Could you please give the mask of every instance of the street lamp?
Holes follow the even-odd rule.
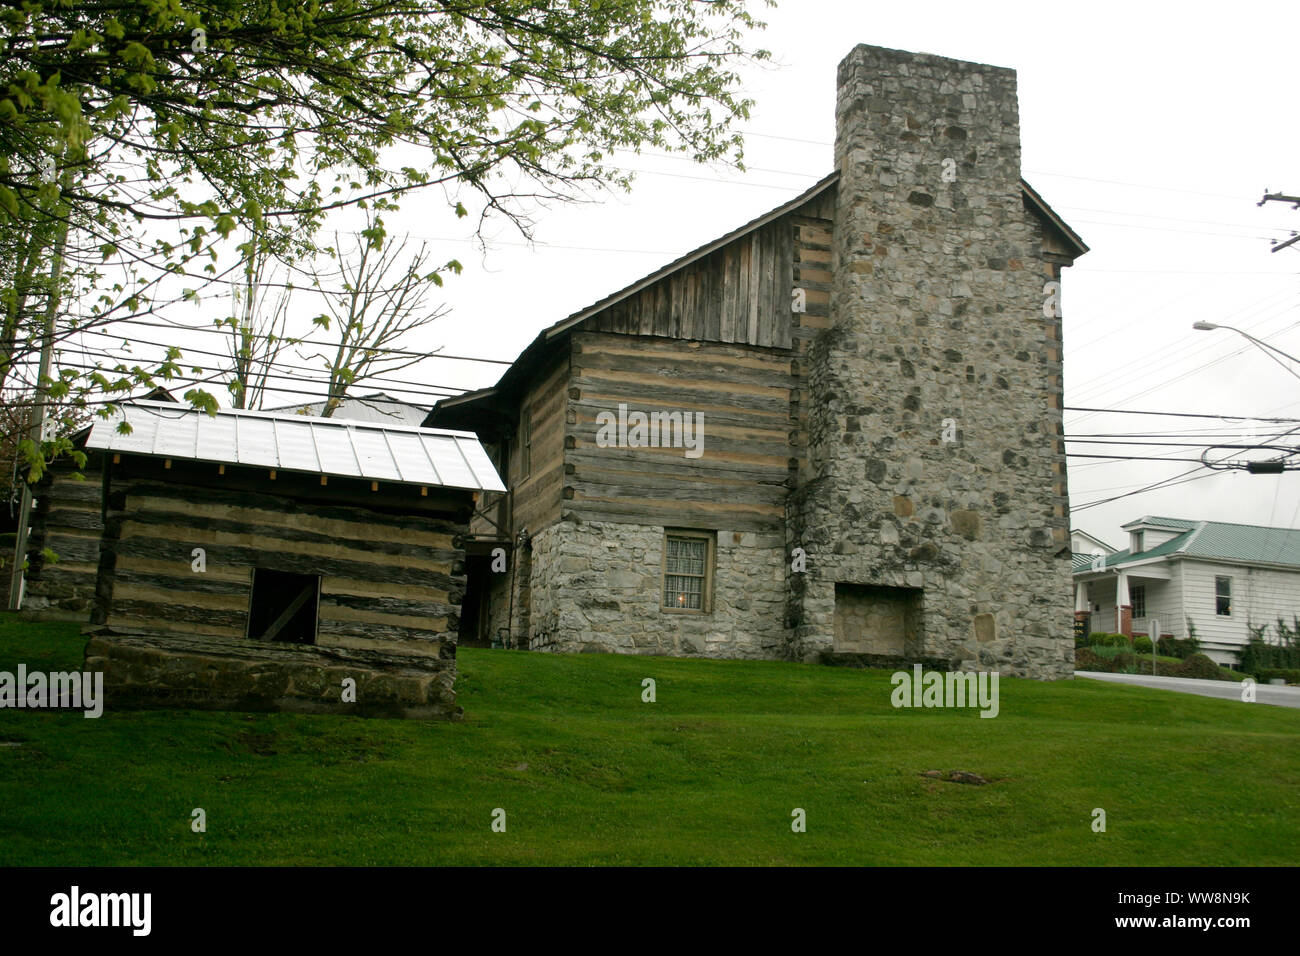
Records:
[[[1300,379],[1300,374],[1277,358],[1273,353],[1280,354],[1292,362],[1300,364],[1300,360],[1293,356],[1241,330],[1234,327],[1212,323],[1205,321],[1195,321],[1192,326],[1194,330],[1207,331],[1224,329],[1236,332],[1257,346],[1264,350],[1267,355],[1280,365],[1289,373]]]

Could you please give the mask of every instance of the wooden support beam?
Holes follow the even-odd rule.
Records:
[[[326,486],[328,479],[326,475],[320,475],[320,486]]]
[[[290,620],[314,594],[317,586],[316,582],[314,581],[306,585],[290,604],[272,624],[261,638],[267,641],[273,641],[278,634]]]
[[[225,475],[225,464],[219,465],[218,474],[221,475]]]
[[[165,470],[169,470],[171,468],[172,462],[170,458],[166,458],[164,461],[164,466]]]
[[[113,464],[120,464],[121,460],[121,454],[113,454]]]
[[[276,480],[276,469],[269,469],[269,480]]]
[[[378,491],[378,481],[371,481],[371,491],[374,492]]]
[[[421,486],[421,497],[427,497],[428,493],[428,486]]]

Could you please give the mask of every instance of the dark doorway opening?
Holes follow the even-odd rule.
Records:
[[[466,589],[463,597],[458,636],[458,646],[487,647],[491,644],[486,634],[489,616],[489,583],[491,579],[491,558],[487,556],[467,554],[465,561],[466,571]]]
[[[248,634],[251,639],[309,644],[316,642],[320,577],[259,568],[254,570],[249,616]]]

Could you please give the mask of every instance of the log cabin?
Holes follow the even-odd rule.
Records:
[[[475,432],[491,454],[508,490],[485,496],[466,536],[467,592],[459,630],[462,643],[567,652],[607,652],[873,664],[916,662],[1048,679],[1072,675],[1072,595],[1062,408],[1061,274],[1088,247],[1020,175],[1019,127],[1014,70],[860,45],[839,65],[834,170],[802,194],[542,331],[492,387],[439,401],[423,424]]]
[[[83,554],[68,541],[58,542],[70,558],[97,560],[86,669],[104,671],[109,706],[169,706],[316,711],[404,717],[454,717],[455,644],[464,585],[464,554],[459,542],[480,493],[505,490],[475,435],[442,430],[224,409],[212,414],[158,402],[131,402],[95,424],[84,445],[102,479],[98,541]],[[56,523],[74,524],[70,517],[51,515]]]

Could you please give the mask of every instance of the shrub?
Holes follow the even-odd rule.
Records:
[[[1177,668],[1177,673],[1173,676],[1204,679],[1227,679],[1220,671],[1220,667],[1204,654],[1197,653],[1189,656]]]
[[[1276,626],[1277,642],[1270,642],[1265,638],[1266,626],[1250,627],[1250,639],[1241,656],[1241,669],[1250,673],[1279,669],[1300,669],[1300,621],[1295,628],[1288,627],[1279,616]]]
[[[1158,659],[1156,663],[1156,675],[1163,676],[1206,679],[1237,680],[1236,676],[1229,676],[1207,657],[1197,654],[1184,661],[1173,662],[1166,659]],[[1115,654],[1110,661],[1102,660],[1100,664],[1105,666],[1090,667],[1087,669],[1106,670],[1110,672],[1148,675],[1152,674],[1152,661],[1149,654],[1145,656],[1123,651]]]
[[[1096,645],[1090,649],[1092,653],[1098,657],[1109,661],[1114,660],[1119,654],[1131,654],[1132,650],[1126,645],[1117,647]]]
[[[1128,651],[1122,651],[1114,656],[1112,670],[1117,673],[1144,674],[1148,675],[1152,673],[1152,663],[1150,657],[1143,657]],[[1168,674],[1169,665],[1164,662],[1157,662],[1157,674]]]
[[[1122,634],[1103,632],[1094,632],[1089,637],[1089,643],[1093,646],[1116,647],[1125,647],[1129,646],[1129,638]]]
[[[1286,680],[1288,684],[1300,684],[1300,669],[1264,669],[1257,672],[1257,680],[1262,683],[1266,683],[1273,679],[1280,678]]]
[[[1199,642],[1194,638],[1181,639],[1166,637],[1160,637],[1158,644],[1159,653],[1165,656],[1176,657],[1180,659],[1185,659],[1191,655],[1199,652]]]
[[[1146,636],[1140,635],[1134,638],[1133,648],[1135,652],[1139,654],[1151,654],[1153,649],[1151,639]]]
[[[1099,657],[1089,648],[1077,648],[1075,654],[1075,667],[1079,670],[1099,671],[1108,672],[1112,669],[1110,662]]]

